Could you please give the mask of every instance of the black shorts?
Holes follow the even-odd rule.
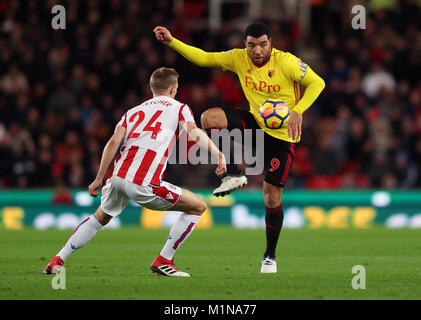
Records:
[[[278,139],[264,132],[264,181],[274,186],[283,187],[287,181],[288,175],[294,159],[295,151],[295,143],[293,143]],[[237,129],[245,130],[243,129],[262,130],[250,112],[240,108],[222,108],[226,115],[228,123],[228,130]],[[256,145],[256,141],[253,139],[252,147],[258,151],[261,147]]]

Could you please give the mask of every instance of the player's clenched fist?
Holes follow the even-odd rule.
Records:
[[[99,192],[96,190],[101,187],[102,183],[102,180],[95,179],[88,188],[89,190],[89,194],[94,197],[98,196]]]
[[[173,38],[170,32],[167,28],[161,26],[157,26],[153,31],[158,41],[160,41],[165,44],[169,44],[172,40]]]

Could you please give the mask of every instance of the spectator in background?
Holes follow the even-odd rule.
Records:
[[[351,159],[353,160],[358,159],[363,157],[365,158],[364,146],[367,140],[367,132],[365,123],[363,119],[355,117],[353,118],[349,128],[349,133],[347,136],[347,140],[345,145],[345,149],[347,153],[347,159]]]
[[[385,151],[381,150],[377,150],[372,157],[370,165],[368,170],[368,174],[373,188],[383,188],[386,183],[389,187],[392,182],[397,183],[394,181],[397,177],[392,177],[392,173],[390,161]]]
[[[72,195],[65,184],[60,181],[58,181],[53,194],[52,199],[52,203],[55,204],[73,204],[73,199]]]
[[[314,173],[321,175],[334,175],[339,173],[341,167],[342,161],[341,157],[338,151],[333,144],[333,133],[325,133],[320,136],[317,147],[312,151],[312,158],[314,165]]]
[[[26,77],[19,69],[16,65],[12,65],[9,70],[9,72],[2,77],[1,81],[1,85],[2,89],[6,94],[11,95],[17,95],[22,93],[26,93],[29,89],[29,85],[28,81]]]
[[[404,189],[409,189],[414,187],[417,181],[418,175],[418,169],[415,163],[411,160],[407,151],[405,150],[398,150],[395,155],[394,160],[392,172],[396,178],[397,187]]]
[[[394,91],[396,87],[396,82],[393,76],[388,72],[384,70],[380,63],[374,62],[370,68],[370,72],[365,75],[362,80],[362,90],[368,97],[373,99],[377,97],[379,92],[383,89],[390,91]]]
[[[174,7],[172,1],[68,1],[66,7],[68,28],[63,32],[53,32],[48,24],[41,24],[42,13],[49,12],[51,2],[14,0],[2,2],[0,13],[0,187],[53,187],[61,180],[66,186],[85,187],[97,170],[97,150],[101,149],[126,110],[151,96],[148,84],[148,74],[159,65],[175,66],[184,82],[178,97],[190,104],[196,119],[205,108],[212,106],[244,105],[245,99],[231,73],[192,66],[165,46],[158,46],[152,35],[152,27],[163,23],[170,25],[176,37],[208,51],[221,51],[242,46],[241,34],[230,20],[235,17],[224,11],[225,20],[219,30],[210,32],[202,22],[208,18],[206,1],[188,1]],[[394,9],[367,9],[367,29],[356,33],[343,19],[351,18],[348,1],[311,7],[311,34],[305,39],[296,17],[285,14],[279,15],[279,19],[267,21],[272,31],[273,42],[287,51],[305,53],[304,57],[326,81],[327,87],[315,105],[306,112],[303,122],[303,134],[306,138],[298,145],[289,183],[295,187],[322,186],[338,188],[391,187],[408,188],[421,187],[421,80],[418,75],[421,68],[421,6],[414,1],[397,1]],[[208,187],[212,182],[204,165],[195,182],[197,186]],[[169,165],[168,172],[174,184],[183,185],[184,171],[178,167],[175,173]],[[325,180],[313,182],[320,174],[325,175]],[[253,179],[249,179],[249,188],[253,187]],[[259,177],[255,177],[255,185],[259,185]]]
[[[0,189],[11,185],[13,165],[15,158],[14,154],[10,147],[10,134],[8,133],[4,124],[0,122]]]
[[[67,116],[69,112],[72,108],[76,106],[76,100],[74,95],[70,92],[66,86],[62,85],[58,89],[53,91],[47,104],[47,110],[53,112],[57,115],[63,116]]]
[[[84,150],[82,146],[79,141],[79,137],[77,132],[73,131],[67,131],[64,142],[57,145],[56,146],[54,151],[55,155],[55,160],[59,163],[65,167],[75,163],[80,163],[84,156]]]
[[[28,130],[24,127],[18,122],[12,122],[9,126],[9,130],[8,130],[10,137],[9,142],[9,146],[17,158],[19,158],[26,154],[31,157],[35,154],[35,146],[31,135]]]

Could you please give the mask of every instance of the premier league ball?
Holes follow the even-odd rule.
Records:
[[[290,114],[289,109],[285,102],[281,101],[266,100],[259,108],[259,114],[261,118],[264,122],[266,127],[270,129],[278,129],[282,127],[286,121]]]

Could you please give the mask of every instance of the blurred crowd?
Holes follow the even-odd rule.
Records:
[[[0,188],[57,187],[85,188],[95,178],[104,146],[124,112],[151,97],[149,78],[152,71],[161,66],[174,67],[180,74],[180,87],[177,99],[190,105],[198,123],[202,112],[210,107],[248,106],[235,75],[216,69],[201,68],[190,63],[171,49],[155,40],[152,31],[155,25],[166,25],[176,38],[208,51],[221,51],[242,46],[243,29],[231,23],[239,9],[224,8],[223,23],[216,33],[209,31],[205,23],[208,12],[207,1],[186,1],[179,7],[171,1],[83,0],[59,1],[66,9],[66,30],[53,30],[51,26],[51,9],[58,1],[24,0],[0,0]],[[309,64],[326,82],[326,88],[314,105],[304,113],[302,142],[298,145],[288,184],[290,188],[421,188],[421,84],[419,76],[421,69],[421,8],[416,1],[398,1],[391,7],[376,7],[367,2],[366,30],[354,30],[351,26],[351,1],[312,1],[310,29],[306,33],[292,14],[280,14],[278,20],[267,20],[264,10],[259,19],[270,26],[274,47],[293,53]],[[207,188],[216,184],[213,166],[169,165],[166,179],[181,186]],[[261,187],[261,177],[250,177],[250,188]]]

